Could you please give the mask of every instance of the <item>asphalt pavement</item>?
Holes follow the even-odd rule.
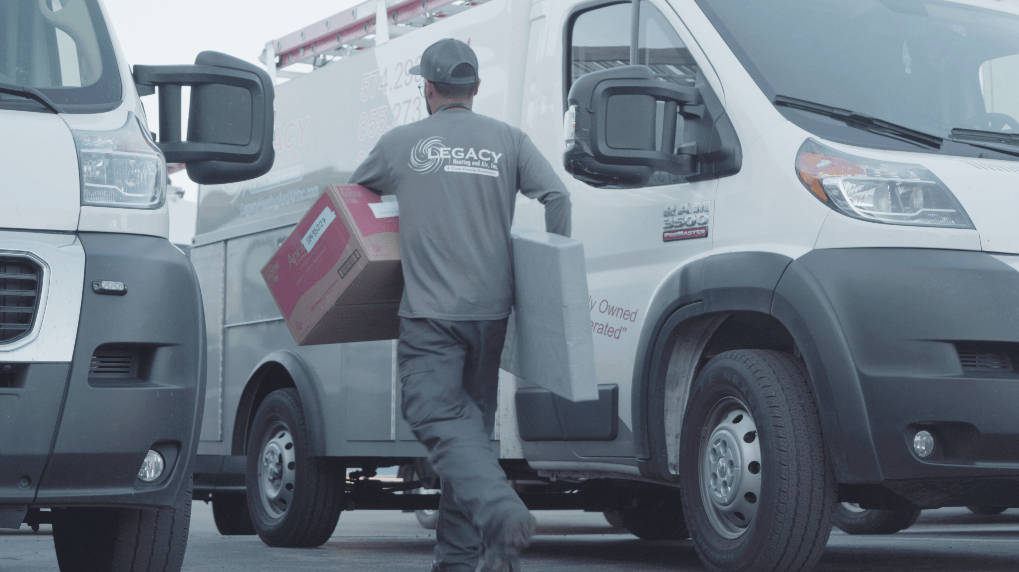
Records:
[[[334,535],[324,546],[313,549],[271,549],[252,536],[223,537],[216,532],[210,505],[196,501],[184,570],[188,572],[358,572],[363,571],[428,572],[435,533],[420,528],[413,514],[377,511],[358,511],[342,514]],[[999,515],[977,516],[964,509],[943,509],[925,512],[912,528],[890,536],[849,536],[836,529],[815,572],[901,572],[905,571],[1012,572],[1019,570],[1019,510],[1013,509]],[[599,513],[568,511],[536,511],[539,524],[537,535],[524,560],[524,572],[704,571],[690,542],[649,542],[636,539],[623,530],[610,527]],[[24,527],[19,531],[0,531],[0,572],[57,572],[49,527],[44,525],[38,534]]]

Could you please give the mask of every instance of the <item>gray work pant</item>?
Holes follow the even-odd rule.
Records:
[[[506,480],[506,476],[499,464],[497,451],[490,438],[497,411],[498,373],[507,320],[483,321],[456,321],[401,318],[398,360],[403,391],[402,412],[415,434],[428,450],[430,464],[441,480],[441,495],[433,571],[446,572],[475,572],[486,541],[498,532],[505,517],[527,509]]]

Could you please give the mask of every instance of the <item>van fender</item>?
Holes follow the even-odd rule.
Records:
[[[264,357],[254,369],[240,398],[234,425],[232,448],[232,455],[246,455],[247,439],[253,419],[260,404],[269,393],[281,388],[294,387],[299,393],[308,432],[308,446],[309,456],[322,456],[326,455],[324,418],[321,406],[322,402],[318,379],[313,375],[300,356],[289,350],[277,350]]]
[[[654,327],[641,332],[639,355],[646,356],[635,371],[633,390],[634,439],[642,475],[661,480],[676,480],[676,466],[670,466],[670,459],[677,459],[674,442],[678,434],[666,435],[667,425],[678,433],[686,397],[704,348],[728,316],[736,312],[753,312],[772,317],[788,332],[806,367],[821,417],[822,429],[839,483],[875,482],[882,479],[861,387],[845,335],[826,292],[818,280],[802,265],[783,255],[761,251],[708,256],[676,271],[668,279],[675,295],[671,304],[665,304]],[[672,400],[672,406],[660,406]]]
[[[651,478],[673,480],[677,478],[668,468],[662,400],[666,398],[666,375],[675,342],[682,336],[693,336],[701,341],[686,349],[691,352],[700,344],[696,354],[689,358],[691,368],[695,367],[704,346],[729,312],[744,311],[770,314],[775,288],[793,258],[775,252],[750,251],[716,254],[694,260],[677,268],[664,279],[651,301],[639,336],[632,385],[631,412],[634,430],[635,452],[642,475]],[[671,388],[668,396],[685,396],[693,374],[692,368],[684,382]]]

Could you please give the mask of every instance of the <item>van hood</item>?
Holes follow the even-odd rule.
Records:
[[[924,161],[925,165],[948,187],[960,202],[972,221],[980,237],[982,250],[987,252],[1019,254],[1019,225],[1016,220],[1019,213],[1019,161],[1008,161],[945,157],[943,161]]]
[[[3,135],[0,139],[0,229],[75,231],[78,226],[81,197],[77,152],[70,129],[58,115],[36,112],[0,110],[0,123],[3,127]]]

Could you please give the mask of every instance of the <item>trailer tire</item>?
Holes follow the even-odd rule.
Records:
[[[343,504],[345,473],[327,458],[308,456],[308,431],[298,392],[292,387],[271,392],[261,404],[254,418],[248,442],[246,479],[248,508],[255,531],[265,544],[275,547],[316,547],[326,542],[335,529]]]
[[[971,512],[978,515],[994,515],[1002,513],[1010,507],[1004,506],[968,506],[967,509]]]
[[[192,490],[190,482],[174,507],[157,509],[104,508],[70,508],[54,510],[53,539],[60,572],[180,572],[187,543],[191,514]]]
[[[821,556],[830,535],[836,496],[834,471],[824,443],[818,411],[806,375],[791,355],[765,350],[727,351],[712,358],[697,376],[690,390],[680,437],[680,482],[683,505],[694,546],[703,563],[713,571],[809,571]]]
[[[921,509],[862,509],[851,503],[841,503],[836,506],[834,521],[835,526],[847,534],[856,535],[885,535],[892,534],[910,527],[920,517]]]
[[[680,492],[673,490],[655,490],[653,494],[643,494],[634,497],[632,506],[615,510],[623,527],[642,540],[684,540],[690,537],[685,520]]]
[[[252,522],[247,502],[247,494],[233,493],[213,493],[211,502],[214,519],[218,532],[224,536],[237,535],[255,535],[256,531]]]

